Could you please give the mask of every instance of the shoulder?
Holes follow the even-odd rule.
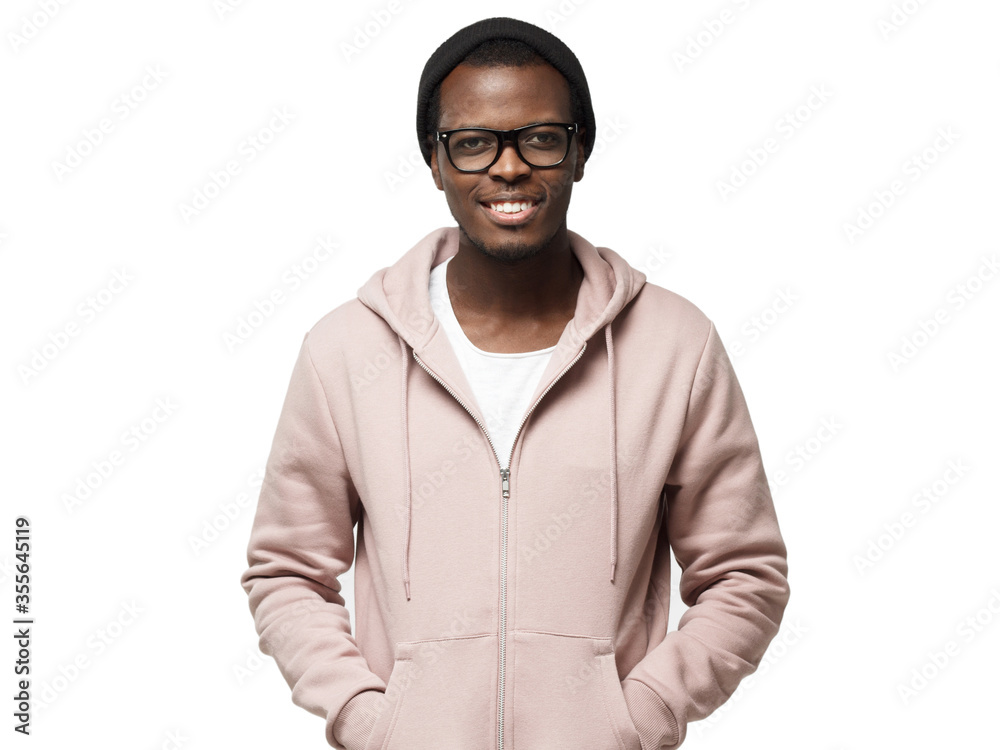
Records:
[[[370,352],[384,349],[385,342],[395,342],[396,337],[386,322],[376,313],[355,297],[335,307],[315,322],[306,334],[306,344],[314,360],[328,362],[332,359],[349,360],[371,356]]]
[[[631,303],[622,325],[634,333],[655,337],[661,345],[667,344],[670,349],[682,348],[687,349],[694,347],[700,351],[705,345],[714,327],[713,322],[704,311],[689,299],[673,291],[647,281]]]

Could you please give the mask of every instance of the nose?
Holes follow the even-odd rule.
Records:
[[[531,173],[531,167],[520,158],[512,141],[509,140],[501,144],[501,152],[498,159],[489,170],[490,177],[502,179],[508,182],[512,182]]]

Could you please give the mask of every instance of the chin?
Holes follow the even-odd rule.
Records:
[[[471,234],[463,226],[459,225],[459,229],[465,237],[479,252],[488,257],[502,263],[514,263],[537,256],[549,246],[556,233],[544,239],[532,241],[526,238],[523,232],[511,232],[507,239],[499,241],[484,239],[481,235]]]
[[[514,239],[509,242],[500,244],[488,244],[476,238],[470,237],[470,242],[484,255],[501,262],[515,262],[536,256],[544,249],[544,245],[530,244]]]

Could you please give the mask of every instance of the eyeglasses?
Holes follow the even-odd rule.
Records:
[[[540,168],[554,167],[562,163],[568,156],[573,135],[580,131],[577,123],[544,123],[525,126],[509,130],[497,130],[481,128],[464,128],[436,132],[435,141],[443,143],[450,162],[460,172],[472,173],[486,171],[498,161],[502,152],[502,145],[509,141],[513,143],[519,158],[531,167]]]

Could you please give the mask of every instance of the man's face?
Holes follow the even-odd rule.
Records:
[[[573,183],[582,179],[584,170],[583,139],[579,133],[574,136],[569,155],[561,165],[547,168],[531,167],[520,159],[511,143],[507,143],[497,162],[485,172],[461,173],[452,166],[441,143],[435,143],[430,166],[436,186],[445,192],[447,202],[465,240],[487,255],[500,261],[511,262],[533,256],[544,250],[558,233],[565,236],[567,214]],[[478,126],[503,130],[545,122],[572,122],[569,86],[564,77],[551,65],[477,68],[462,64],[458,66],[441,82],[439,130]],[[512,214],[497,215],[488,204],[499,199],[514,201],[534,201],[535,205],[511,223]]]

